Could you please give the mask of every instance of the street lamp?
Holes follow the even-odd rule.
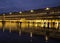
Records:
[[[51,14],[49,12],[50,8],[46,7],[48,8],[45,8],[45,9],[47,13],[47,14]]]
[[[23,11],[18,12],[21,14],[22,12]]]
[[[34,10],[30,10],[30,12],[34,12]]]
[[[51,9],[47,7],[45,10],[49,10]]]
[[[12,12],[8,13],[11,14],[12,14]]]

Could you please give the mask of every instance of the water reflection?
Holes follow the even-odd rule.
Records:
[[[48,42],[48,36],[46,34],[45,39],[45,41]]]
[[[21,36],[21,30],[19,30],[19,36]]]
[[[4,29],[8,29],[10,32],[14,30],[19,30],[17,31],[22,30],[22,31],[26,30],[24,31],[29,30],[27,31],[32,30],[34,31],[36,29],[43,29],[41,28],[46,29],[53,29],[60,30],[60,20],[38,20],[40,21],[37,20],[33,21],[35,20],[31,21],[33,20],[29,21],[25,20],[27,21],[24,20],[24,22],[17,20],[18,21],[14,21],[8,20],[10,21],[0,21],[0,28],[1,30],[2,28],[4,33]]]
[[[30,40],[32,43],[32,32],[30,32]]]
[[[17,20],[18,21],[14,21],[8,20],[10,21],[0,21],[0,29],[3,29],[3,33],[5,30],[9,30],[9,32],[16,31],[20,32],[19,33],[19,36],[23,35],[22,34],[22,32],[26,32],[30,34],[30,41],[32,42],[33,33],[34,34],[44,35],[46,43],[49,39],[49,32],[54,31],[55,30],[55,29],[60,31],[60,20],[42,20],[36,21],[38,20],[32,21],[28,21],[30,20],[26,21],[24,19],[24,22]],[[52,30],[48,30],[51,29],[52,29]],[[54,30],[53,30],[53,29],[54,29]]]

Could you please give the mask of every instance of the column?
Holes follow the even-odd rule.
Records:
[[[28,29],[29,27],[30,21],[29,23],[28,21]]]
[[[49,30],[49,25],[50,23],[48,21],[48,28]]]

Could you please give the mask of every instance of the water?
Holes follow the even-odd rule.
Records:
[[[48,38],[47,42],[45,39],[45,36],[33,34],[32,38],[31,36],[30,38],[30,33],[28,33],[22,32],[20,37],[17,31],[8,32],[10,31],[6,30],[3,32],[1,29],[0,31],[0,42],[8,43],[6,42],[11,43],[60,43],[60,39],[58,38]]]
[[[17,22],[11,22],[10,20],[9,22],[5,22],[5,23],[0,22],[0,41],[2,43],[4,42],[4,43],[60,43],[60,38],[56,38],[55,37],[53,38],[53,37],[49,37],[48,31],[50,31],[52,35],[52,32],[53,32],[54,35],[55,32],[53,32],[53,30],[55,30],[56,29],[48,30],[48,28],[46,28],[48,25],[46,24],[46,27],[45,24],[42,23],[42,24],[39,24],[39,23],[33,23],[32,21],[31,23],[28,24],[28,23],[24,22],[20,24],[20,23],[17,23]],[[57,24],[55,24],[53,27]],[[43,27],[44,25],[45,27]],[[53,35],[53,36],[55,36]],[[51,26],[50,26],[51,27]],[[43,27],[43,28],[42,27]],[[56,27],[55,27],[56,28]],[[47,30],[46,30],[47,29]],[[52,31],[52,32],[51,31]]]

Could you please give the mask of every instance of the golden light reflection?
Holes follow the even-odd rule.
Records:
[[[21,22],[25,22],[27,20],[25,18],[21,18],[20,21]]]
[[[42,21],[41,26],[42,27],[44,27],[44,23]]]
[[[48,22],[46,22],[45,27],[48,27]]]
[[[57,30],[58,26],[58,22],[56,22],[55,27]]]
[[[33,27],[33,24],[31,23],[30,22],[29,27]]]
[[[43,22],[40,20],[35,20],[35,22]]]
[[[2,27],[2,22],[0,22],[0,30]]]
[[[6,20],[5,23],[5,28],[7,29],[11,28],[12,30],[16,30],[20,25],[22,29],[23,28],[26,28],[31,27],[29,28],[36,27],[46,27],[46,29],[49,25],[49,28],[54,28],[58,29],[58,26],[60,30],[60,20],[27,20],[24,18],[20,19],[22,20]],[[0,22],[0,28],[2,28],[2,22]],[[19,21],[18,23],[16,22]],[[21,21],[21,25],[20,23]],[[0,21],[1,21],[1,20],[0,19]],[[29,22],[29,23],[28,24],[28,22]],[[48,25],[48,23],[49,23],[49,24]]]
[[[26,27],[25,23],[21,23],[21,28],[25,28]]]
[[[49,23],[49,28],[53,27],[52,26],[52,23],[50,21]]]
[[[38,24],[35,24],[35,26],[36,28]]]
[[[16,23],[14,23],[6,22],[5,27],[7,29],[12,28],[12,30],[16,28]]]

